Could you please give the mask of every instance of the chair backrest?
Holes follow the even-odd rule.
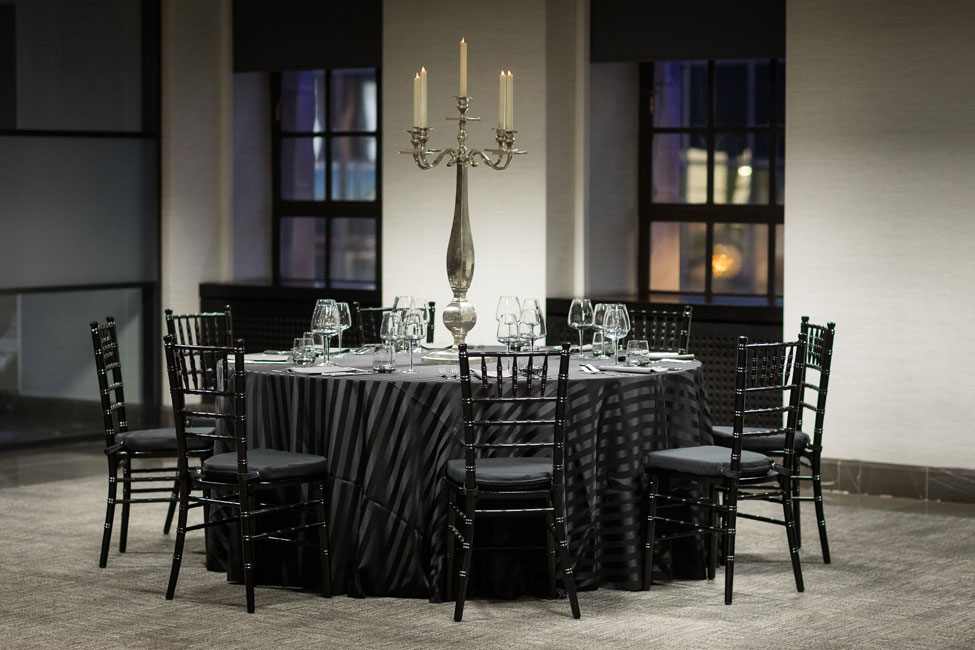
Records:
[[[356,337],[355,345],[361,346],[369,344],[377,344],[381,342],[380,335],[380,328],[384,312],[392,311],[392,307],[362,307],[359,302],[352,302],[352,315],[353,321],[351,330]],[[429,312],[429,320],[427,324],[426,343],[433,343],[434,339],[436,310],[434,301],[429,301],[427,305]]]
[[[125,401],[115,319],[111,316],[107,316],[105,325],[101,325],[96,321],[91,321],[90,324],[99,389],[106,439],[106,448],[115,445],[115,435],[128,431],[128,426],[125,410]]]
[[[800,332],[806,335],[806,360],[805,367],[806,375],[803,380],[801,407],[797,415],[797,429],[802,431],[803,414],[805,409],[811,409],[815,414],[812,444],[817,448],[821,446],[824,419],[835,331],[835,323],[829,322],[824,326],[809,323],[809,317],[802,316]],[[805,389],[813,390],[817,396],[815,404],[806,401]],[[818,381],[814,382],[810,381],[808,371],[813,370],[818,373]]]
[[[647,339],[651,351],[686,353],[689,351],[689,342],[693,308],[686,305],[682,311],[646,310],[635,309],[630,312],[631,332],[630,339]]]
[[[173,336],[165,335],[164,346],[177,435],[177,444],[181,479],[189,480],[186,435],[186,422],[191,418],[213,419],[219,424],[213,434],[194,434],[194,436],[232,441],[237,455],[238,478],[245,481],[247,473],[247,447],[244,357],[244,341],[238,338],[233,347],[177,344]],[[201,397],[200,404],[187,405],[187,398]],[[219,359],[229,360],[234,359],[234,373],[227,362],[217,363]]]
[[[748,343],[747,337],[742,336],[738,338],[736,372],[735,403],[731,472],[740,472],[742,440],[744,436],[767,436],[785,433],[783,467],[792,468],[793,446],[800,408],[806,356],[806,335],[800,332],[798,341],[781,343]],[[745,427],[750,416],[778,415],[778,426],[758,427],[746,432]],[[778,395],[782,395],[782,400],[772,400],[773,406],[767,406],[770,402],[766,399],[755,400],[760,405],[749,407],[749,397]],[[784,427],[781,414],[786,414]]]
[[[223,347],[229,349],[234,346],[231,309],[228,304],[225,312],[208,312],[192,314],[174,314],[172,309],[165,309],[165,318],[167,334],[173,337],[175,343],[179,345]],[[219,360],[227,357],[215,353],[197,358],[194,354],[187,357],[187,361],[191,364],[189,370],[197,382],[204,381],[205,388],[216,389],[216,365]],[[207,363],[209,367],[205,368],[195,365],[198,360]]]
[[[465,453],[465,490],[476,490],[476,469],[478,450],[490,448],[514,450],[548,448],[552,450],[552,485],[564,485],[565,422],[567,407],[569,350],[570,344],[565,342],[558,351],[514,352],[470,352],[465,344],[459,345],[459,354]],[[550,357],[559,359],[554,385],[550,378]],[[480,378],[472,381],[472,360]],[[505,376],[505,361],[510,361],[510,376]],[[495,363],[487,363],[488,357],[497,358]],[[552,436],[545,435],[544,430],[550,427]],[[520,431],[533,434],[519,436]]]

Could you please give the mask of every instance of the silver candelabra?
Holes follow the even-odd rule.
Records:
[[[429,170],[437,166],[447,157],[447,167],[456,166],[456,189],[453,221],[446,256],[447,277],[454,296],[443,311],[443,322],[453,336],[455,348],[465,342],[467,334],[474,326],[477,319],[474,307],[467,299],[467,293],[472,282],[475,256],[469,218],[467,178],[467,167],[478,167],[479,159],[492,169],[503,170],[508,167],[514,155],[528,153],[514,148],[516,130],[494,129],[497,148],[484,150],[467,147],[467,121],[480,121],[480,117],[467,117],[471,96],[457,96],[458,117],[445,118],[458,121],[457,148],[427,149],[427,142],[432,129],[428,127],[413,127],[409,131],[412,149],[399,152],[412,155],[418,167],[423,170]],[[443,356],[456,358],[456,349]]]

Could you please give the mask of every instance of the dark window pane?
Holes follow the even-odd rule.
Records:
[[[283,72],[281,76],[281,128],[282,132],[300,132],[323,131],[325,127],[325,73],[321,70]]]
[[[733,61],[715,61],[715,124],[719,126],[760,126],[769,124],[769,99],[770,81],[768,60],[737,60]]]
[[[765,294],[768,286],[768,225],[764,224],[719,223],[714,225],[714,248],[712,258],[712,288],[715,293],[748,294]]]
[[[784,295],[783,289],[784,283],[784,227],[782,223],[775,226],[775,292],[776,296],[780,297]]]
[[[331,129],[337,131],[377,131],[377,86],[375,69],[348,69],[346,70],[333,70],[331,80]]]
[[[785,163],[785,146],[784,142],[785,138],[784,133],[780,132],[777,137],[776,152],[776,192],[775,201],[777,205],[784,205]]]
[[[282,280],[324,280],[326,227],[326,219],[305,217],[288,217],[280,220],[280,272]]]
[[[654,63],[654,127],[674,127],[705,126],[707,122],[707,63],[703,61],[672,61]]]
[[[337,288],[357,288],[371,290],[376,289],[376,220],[367,218],[334,218],[331,225],[330,262],[330,285]]]
[[[376,137],[335,137],[332,141],[332,199],[337,200],[367,201],[376,199],[376,162],[377,146]]]
[[[658,134],[653,135],[653,155],[652,164],[653,182],[652,201],[656,203],[705,203],[707,199],[707,147],[705,138],[701,135],[687,134]]]
[[[769,139],[765,134],[745,133],[723,133],[715,136],[714,204],[767,204],[769,199],[769,168],[768,151]]]
[[[785,89],[786,85],[785,72],[785,61],[781,60],[776,60],[776,124],[782,127],[785,123]]]
[[[285,200],[325,200],[325,143],[322,137],[283,137],[281,141],[281,198]]]
[[[652,291],[688,291],[703,292],[705,287],[706,233],[706,224],[695,222],[652,222],[651,226],[650,283]]]

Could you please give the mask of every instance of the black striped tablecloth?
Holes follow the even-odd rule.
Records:
[[[356,596],[398,596],[440,599],[447,504],[442,477],[447,459],[463,457],[459,381],[441,378],[438,366],[417,366],[421,373],[332,377],[293,375],[276,366],[247,364],[247,429],[251,445],[327,455],[330,475],[329,517],[333,591]],[[643,457],[651,450],[711,443],[710,415],[700,364],[689,364],[685,370],[650,374],[584,374],[573,360],[570,374],[566,464],[567,528],[579,588],[639,589],[642,561],[643,493],[646,485]],[[544,555],[525,558],[510,554],[485,563],[479,588],[505,595],[546,590]],[[258,549],[257,572],[260,583],[312,586],[318,580],[315,556],[268,544]],[[662,565],[654,571],[703,578],[702,547],[691,539],[656,553]],[[231,579],[239,579],[239,552],[232,536],[215,531],[208,541],[208,566],[228,569]],[[365,367],[370,359],[344,356],[337,363]]]

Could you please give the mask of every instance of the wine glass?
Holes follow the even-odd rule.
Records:
[[[530,351],[534,352],[534,342],[544,337],[546,332],[544,318],[540,309],[534,308],[523,308],[519,320],[518,326],[519,338],[528,342]]]
[[[404,371],[412,374],[418,371],[414,369],[413,360],[413,347],[415,343],[423,338],[425,334],[425,327],[420,310],[413,308],[406,311],[402,319],[402,337],[407,341],[409,348],[409,369]]]
[[[330,337],[337,332],[337,325],[338,319],[337,315],[336,302],[331,299],[318,299],[316,303],[311,322],[311,330],[314,334],[322,337],[323,341],[323,350],[324,362],[322,365],[331,365],[329,354],[330,342]]]
[[[496,320],[501,321],[505,315],[509,315],[514,316],[516,322],[521,312],[521,306],[517,297],[513,296],[501,296],[499,299],[496,310]]]
[[[511,344],[519,340],[519,323],[518,316],[509,313],[505,313],[498,319],[497,336],[497,340],[506,346],[506,352],[511,353]]]
[[[402,318],[399,312],[395,311],[384,312],[380,328],[380,338],[394,350],[397,342],[399,341],[402,335]]]
[[[429,305],[428,301],[421,301],[416,303],[414,309],[418,312],[423,324],[423,336],[420,340],[421,342],[426,339],[426,334],[429,329],[430,315]],[[416,349],[419,350],[420,346],[418,345]]]
[[[630,326],[628,313],[624,305],[618,304],[610,304],[606,310],[603,322],[603,332],[606,337],[612,341],[613,359],[615,363],[618,356],[617,348],[619,340],[625,338],[629,333]]]
[[[402,295],[404,296],[395,296],[392,307],[395,311],[402,311],[413,308],[415,305],[415,298],[411,296]]]
[[[597,303],[594,308],[593,315],[593,326],[594,331],[593,344],[593,358],[605,357],[604,348],[603,323],[608,305],[607,303]],[[596,344],[598,334],[599,345]]]
[[[568,323],[570,327],[578,330],[579,336],[579,358],[585,358],[582,349],[583,345],[584,331],[594,325],[594,314],[592,304],[589,299],[584,298],[582,299],[574,299],[571,304],[568,315]]]
[[[342,333],[351,327],[352,323],[350,307],[347,302],[337,302],[337,306],[339,318],[338,346],[341,350],[342,347]]]

